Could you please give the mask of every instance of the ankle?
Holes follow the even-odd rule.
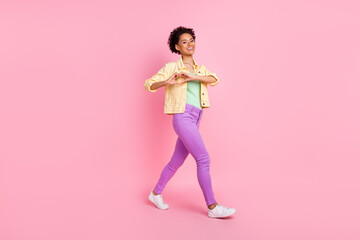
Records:
[[[160,195],[156,193],[153,191],[152,191],[154,195]]]
[[[208,208],[211,210],[215,208],[217,204],[218,205],[219,204],[215,203],[214,204],[208,205]]]

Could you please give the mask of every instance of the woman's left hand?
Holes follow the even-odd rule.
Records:
[[[179,75],[179,77],[183,77],[185,79],[181,81],[181,83],[185,83],[184,82],[196,80],[196,75],[194,75],[184,72],[180,72]]]

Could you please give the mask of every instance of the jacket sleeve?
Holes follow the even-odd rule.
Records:
[[[150,88],[153,83],[163,81],[168,79],[171,75],[169,69],[169,65],[167,62],[157,73],[150,78],[145,81],[144,86],[145,90],[147,90],[151,92],[155,92],[158,90],[156,89],[154,90],[150,89]]]
[[[209,83],[210,86],[214,86],[218,84],[220,80],[219,79],[216,74],[210,71],[204,66],[205,68],[205,76],[213,76],[216,80],[215,82],[211,83]]]

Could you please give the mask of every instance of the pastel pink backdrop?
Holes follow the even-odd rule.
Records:
[[[0,1],[0,112],[0,240],[117,239],[218,239],[279,240],[359,239],[359,200],[360,118],[359,107],[360,13],[358,1],[263,1],[129,1]],[[163,88],[156,93],[144,92],[143,83],[169,61],[176,61],[180,55],[171,54],[166,43],[172,29],[181,25],[194,28],[197,38],[196,61],[207,66],[221,78],[220,84],[209,90],[211,108],[205,109],[200,129],[211,157],[211,172],[215,196],[220,204],[237,208],[238,212],[231,219],[221,220],[207,218],[206,206],[196,178],[196,164],[191,155],[162,192],[171,209],[161,212],[148,202],[147,197],[172,154],[176,138],[171,123],[171,116],[163,114],[164,95]]]

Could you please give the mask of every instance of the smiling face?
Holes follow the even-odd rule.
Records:
[[[180,36],[179,41],[176,45],[175,43],[175,47],[181,54],[182,55],[193,55],[195,50],[195,39],[191,36],[193,35],[186,33],[184,33]]]

